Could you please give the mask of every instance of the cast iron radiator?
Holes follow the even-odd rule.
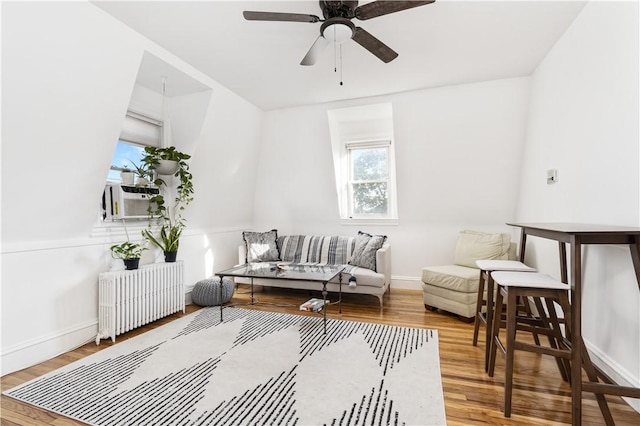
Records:
[[[180,311],[185,312],[185,301],[183,269],[183,261],[167,263],[160,263],[142,266],[136,270],[126,270],[106,272],[99,275],[98,332],[95,344],[99,344],[101,339],[111,338],[114,343],[116,336],[161,318]]]

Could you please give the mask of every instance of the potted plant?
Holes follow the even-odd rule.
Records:
[[[161,175],[172,175],[177,174],[180,169],[186,167],[188,170],[188,164],[184,161],[189,159],[190,155],[180,152],[173,146],[160,148],[154,147],[145,147],[145,155],[142,160],[149,170],[152,170]]]
[[[156,174],[152,183],[161,189],[160,193],[151,197],[148,210],[149,216],[149,228],[142,231],[142,236],[163,250],[165,254],[165,262],[175,261],[181,235],[186,223],[182,217],[182,212],[193,199],[193,188],[192,177],[187,161],[191,156],[178,151],[172,146],[167,148],[145,147],[145,155],[142,160],[145,170]],[[179,180],[173,205],[168,206],[164,196],[164,191],[167,187],[167,182],[158,175],[162,174],[158,170],[163,161],[174,161],[177,167],[173,174]],[[159,232],[154,233],[152,224],[158,224]]]
[[[137,243],[132,243],[128,241],[122,243],[113,245],[110,248],[113,257],[117,259],[122,259],[124,262],[126,270],[131,270],[138,269],[139,263],[140,258],[142,253],[147,248],[145,246]]]
[[[165,262],[176,262],[177,253],[179,246],[179,241],[184,225],[180,224],[167,223],[161,226],[159,236],[154,235],[151,229],[146,229],[142,231],[143,236],[156,246],[163,250],[165,259]]]
[[[127,185],[133,185],[134,183],[134,174],[132,170],[127,165],[123,165],[122,167],[121,174],[121,178],[122,184]]]
[[[136,182],[137,185],[148,185],[153,176],[153,173],[142,166],[135,164],[132,160],[131,162],[134,167],[136,171],[135,173],[138,175]]]

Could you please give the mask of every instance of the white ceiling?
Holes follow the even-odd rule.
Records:
[[[585,1],[468,1],[438,0],[432,4],[364,21],[352,20],[356,25],[362,27],[400,54],[387,65],[350,39],[342,46],[342,72],[344,85],[340,86],[340,70],[334,72],[336,61],[333,46],[329,47],[314,66],[300,66],[300,62],[319,34],[321,23],[273,22],[245,21],[242,15],[243,10],[303,13],[322,16],[319,4],[315,1],[99,1],[93,3],[137,31],[165,48],[241,96],[264,110],[387,94],[426,88],[530,75],[585,5]],[[147,72],[139,78],[149,80],[146,85],[157,86],[161,73]]]
[[[181,71],[152,54],[145,52],[140,65],[136,81],[141,85],[160,94],[165,94],[169,97],[184,95],[210,90],[206,85],[190,77]]]

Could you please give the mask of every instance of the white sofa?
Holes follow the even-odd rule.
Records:
[[[342,292],[346,293],[376,296],[379,300],[381,310],[383,306],[383,297],[389,288],[391,280],[391,254],[389,241],[385,239],[382,247],[375,251],[375,270],[363,267],[348,264],[352,259],[358,237],[293,235],[277,237],[277,242],[280,261],[311,265],[336,264],[346,264],[342,277]],[[312,290],[318,291],[323,289],[316,283],[312,282],[274,279],[254,279],[254,285]],[[247,248],[245,243],[239,246],[239,263],[243,264],[247,262]],[[340,289],[338,277],[327,284],[327,291],[337,293]],[[250,279],[235,278],[237,283],[250,283]],[[355,282],[350,284],[351,277],[355,277]]]

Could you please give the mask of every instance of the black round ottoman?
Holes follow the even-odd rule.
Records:
[[[234,282],[230,278],[224,277],[222,283],[222,300],[220,300],[220,277],[213,277],[196,282],[191,294],[192,302],[200,306],[215,306],[226,303],[232,298],[235,288]]]

